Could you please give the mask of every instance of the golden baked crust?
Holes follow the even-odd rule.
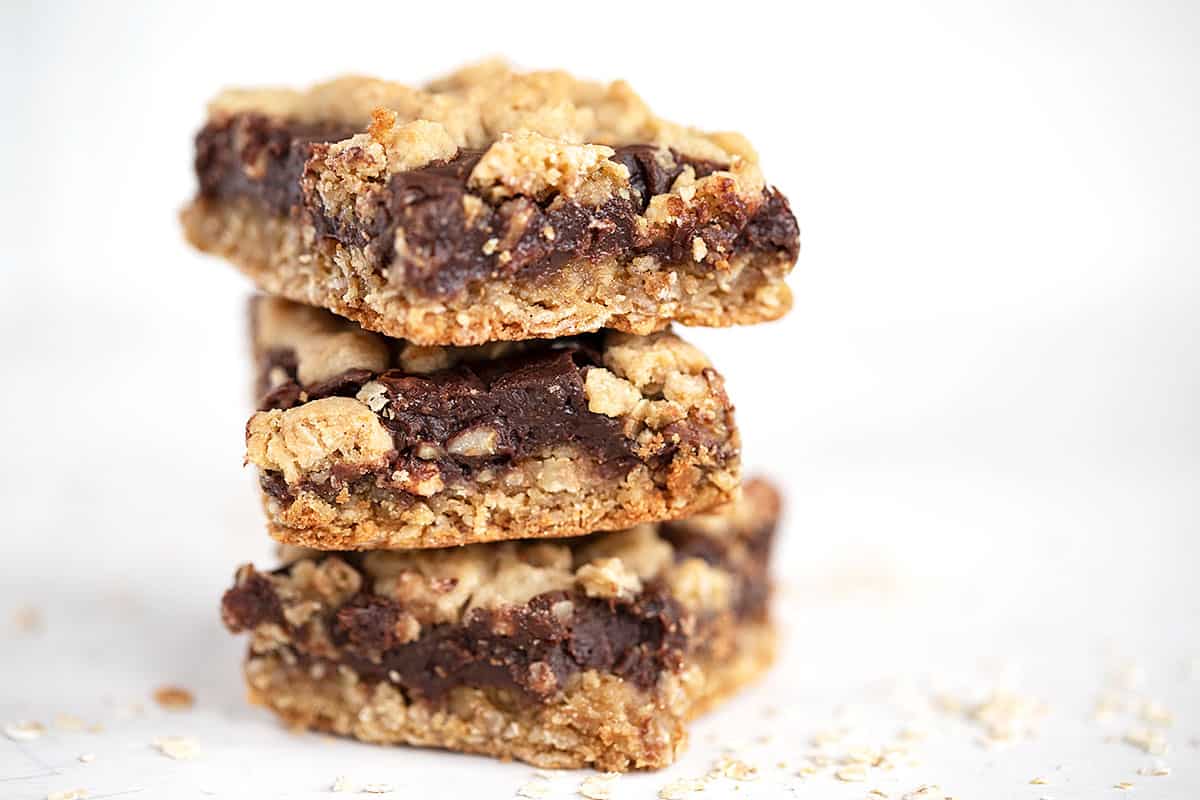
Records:
[[[523,761],[547,769],[593,768],[607,772],[663,768],[671,764],[687,745],[686,721],[708,711],[760,676],[774,661],[776,649],[774,626],[763,621],[729,629],[731,643],[722,652],[701,659],[679,675],[667,676],[649,692],[635,688],[610,675],[587,671],[552,704],[516,706],[498,690],[455,688],[446,707],[409,699],[387,683],[366,684],[350,669],[315,671],[290,662],[282,654],[250,655],[244,668],[250,702],[273,710],[288,726],[350,736],[368,743],[433,747]]]
[[[477,345],[493,341],[559,337],[607,328],[645,336],[675,323],[720,328],[778,320],[792,308],[793,296],[784,279],[796,262],[789,253],[758,251],[733,256],[722,270],[707,269],[693,261],[674,263],[667,268],[654,259],[576,261],[537,282],[485,281],[456,296],[431,299],[395,286],[373,268],[361,250],[328,240],[313,240],[312,228],[263,210],[249,201],[196,198],[180,215],[188,241],[200,250],[226,258],[266,293],[330,310],[368,329],[423,345]]]
[[[763,479],[748,480],[735,500],[708,513],[668,522],[640,524],[626,529],[556,540],[530,540],[472,544],[459,547],[409,550],[376,550],[353,554],[356,567],[349,568],[341,555],[287,545],[282,554],[288,568],[269,575],[269,581],[281,592],[283,614],[293,621],[313,611],[312,602],[337,606],[361,591],[402,599],[418,626],[463,622],[464,614],[475,608],[493,609],[525,603],[534,595],[553,590],[577,590],[590,597],[620,597],[634,595],[651,583],[663,583],[684,607],[694,612],[726,612],[744,599],[728,587],[712,591],[721,578],[713,578],[712,571],[743,574],[762,568],[781,509],[778,491]],[[703,540],[709,561],[688,555],[687,544]]]
[[[576,346],[573,341],[500,343],[473,347],[426,347],[382,338],[319,310],[275,298],[258,298],[255,307],[255,344],[265,408],[248,421],[246,460],[264,475],[264,500],[272,535],[281,542],[325,549],[438,547],[504,539],[569,536],[695,514],[732,498],[740,477],[739,437],[721,379],[703,354],[668,331],[642,337],[608,331]],[[529,376],[541,356],[577,346],[597,348],[586,367],[569,367],[565,381],[553,386],[534,383],[520,401],[527,406],[571,404],[570,392],[577,392],[576,411],[557,411],[541,425],[561,427],[533,450],[505,455],[507,412],[482,412],[456,420],[454,406],[477,402],[483,384],[462,383],[466,396],[435,394],[460,369],[498,369]],[[619,448],[626,467],[601,468],[596,450],[576,441],[574,432],[586,424],[603,426],[605,446]],[[436,432],[414,432],[407,409],[435,407],[450,406]],[[518,424],[522,437],[537,434]]]

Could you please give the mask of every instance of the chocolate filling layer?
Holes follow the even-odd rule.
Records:
[[[370,682],[388,680],[407,693],[436,700],[457,686],[492,687],[514,690],[529,699],[542,702],[555,694],[575,673],[591,669],[614,674],[644,689],[653,686],[662,672],[678,670],[687,654],[704,647],[710,617],[688,622],[682,609],[663,587],[652,584],[631,601],[589,598],[577,591],[555,591],[538,595],[522,606],[471,610],[461,624],[429,625],[415,641],[401,642],[397,634],[405,609],[397,601],[364,590],[331,613],[326,622],[336,653],[330,654],[320,638],[313,639],[314,652],[306,648],[313,630],[289,624],[270,578],[253,571],[222,597],[222,617],[232,632],[249,631],[268,622],[287,630],[293,653],[301,663],[340,663],[352,667],[361,679]],[[750,546],[751,559],[734,564],[727,559],[727,545],[718,544],[708,554],[736,576],[740,601],[731,611],[737,620],[754,621],[766,618],[769,589],[767,561],[774,525],[770,523],[755,533]],[[361,563],[355,553],[329,554],[353,565]],[[697,555],[686,548],[675,552],[679,560]],[[673,544],[676,536],[664,531]]]
[[[354,396],[370,381],[379,393],[372,404],[383,426],[391,433],[395,449],[387,464],[366,473],[334,470],[323,479],[289,487],[277,473],[264,472],[260,481],[265,491],[287,502],[296,491],[309,490],[331,501],[346,487],[355,492],[396,491],[390,476],[400,470],[415,482],[436,471],[445,483],[470,476],[487,467],[504,467],[562,445],[585,451],[590,466],[602,479],[623,475],[639,462],[659,467],[681,446],[705,443],[715,449],[723,443],[704,440],[705,430],[677,422],[672,444],[656,453],[635,452],[635,442],[624,435],[620,420],[589,411],[584,385],[587,371],[600,363],[598,334],[565,339],[531,342],[518,354],[494,360],[476,362],[425,375],[411,375],[395,368],[379,374],[357,368],[320,383],[302,387],[296,380],[296,360],[293,351],[276,348],[259,353],[260,388],[271,372],[281,370],[290,378],[264,395],[260,409],[283,409],[328,396]]]
[[[289,122],[285,125],[259,114],[242,114],[220,123],[208,123],[195,138],[194,166],[201,196],[225,198],[245,197],[254,200],[273,212],[286,215],[303,205],[304,197],[299,179],[315,143],[338,141],[352,136],[358,131],[344,124]]]
[[[397,174],[377,184],[346,218],[325,207],[312,186],[316,178],[310,157],[331,142],[346,138],[354,132],[335,125],[305,125],[247,113],[208,123],[196,137],[196,164],[201,196],[220,199],[251,198],[276,215],[302,213],[321,237],[361,249],[377,270],[399,265],[407,283],[431,298],[447,298],[478,279],[518,276],[532,281],[548,275],[570,260],[649,257],[706,268],[693,260],[696,237],[704,241],[709,268],[719,260],[750,252],[778,252],[794,259],[799,249],[799,230],[785,198],[773,189],[765,191],[764,201],[752,210],[734,192],[710,206],[685,213],[665,231],[650,237],[638,233],[636,221],[654,195],[665,193],[686,166],[701,178],[724,166],[672,152],[673,165],[665,166],[650,145],[619,146],[612,158],[629,168],[632,191],[628,197],[615,196],[596,208],[559,197],[540,202],[521,195],[496,204],[467,190],[468,177],[482,153],[462,150],[454,159]],[[477,201],[469,219],[463,200],[469,194]],[[396,231],[403,230],[403,245],[397,254]]]

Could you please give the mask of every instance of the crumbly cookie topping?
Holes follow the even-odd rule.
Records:
[[[315,187],[326,207],[347,214],[363,196],[368,184],[394,174],[453,158],[462,149],[485,151],[470,178],[472,187],[497,200],[516,195],[542,199],[553,192],[597,206],[613,195],[630,196],[629,174],[625,166],[609,160],[613,146],[641,144],[658,147],[666,159],[672,150],[725,168],[697,182],[693,172],[647,212],[646,229],[661,228],[688,213],[703,214],[705,206],[731,190],[756,207],[764,186],[755,151],[742,136],[732,133],[707,133],[659,119],[624,81],[604,84],[577,79],[562,71],[518,72],[500,61],[471,66],[420,89],[372,78],[352,76],[338,78],[303,91],[277,89],[224,91],[208,106],[213,120],[243,113],[255,113],[309,123],[339,123],[363,128],[365,132],[317,150]]]

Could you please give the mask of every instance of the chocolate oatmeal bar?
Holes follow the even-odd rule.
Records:
[[[522,760],[544,767],[619,770],[662,767],[672,762],[687,741],[686,721],[756,677],[774,657],[774,633],[768,618],[770,549],[779,511],[779,497],[765,481],[749,482],[741,499],[716,514],[569,539],[482,544],[450,549],[327,553],[303,550],[285,567],[265,573],[244,565],[222,601],[222,617],[231,631],[253,634],[245,670],[251,701],[265,705],[294,727],[323,730],[376,743],[432,746]]]
[[[421,90],[366,77],[343,78],[305,90],[227,90],[210,104],[208,121],[196,138],[197,196],[182,215],[188,239],[200,249],[227,257],[268,293],[332,310],[369,329],[423,345],[464,345],[580,334],[606,327],[641,335],[660,330],[672,321],[717,327],[776,319],[788,310],[792,298],[783,280],[798,256],[798,228],[785,197],[765,184],[753,148],[737,133],[704,133],[656,118],[624,81],[606,85],[577,80],[562,72],[518,73],[493,62],[458,72]]]
[[[328,550],[438,547],[503,539],[570,536],[692,514],[729,500],[740,476],[739,438],[721,379],[701,353],[668,331],[642,337],[610,331],[559,339],[501,343],[465,348],[420,346],[374,334],[328,312],[276,298],[259,297],[252,306],[253,344],[259,372],[260,408],[247,425],[247,461],[258,468],[271,534],[281,542]]]

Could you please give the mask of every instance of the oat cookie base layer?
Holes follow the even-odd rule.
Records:
[[[310,492],[303,492],[288,505],[264,493],[263,500],[270,536],[280,543],[324,550],[349,550],[435,548],[512,539],[519,530],[521,538],[552,538],[576,536],[598,530],[616,530],[649,521],[677,519],[704,511],[732,498],[739,474],[731,470],[684,469],[659,486],[645,467],[638,467],[620,480],[586,478],[589,471],[579,458],[532,459],[509,473],[509,479],[521,475],[521,485],[463,483],[401,508],[353,498],[344,503],[331,503]],[[551,472],[558,482],[569,473],[569,484],[559,484],[555,492],[538,488],[538,481]]]
[[[487,342],[556,337],[607,328],[644,335],[664,328],[673,321],[686,325],[722,327],[771,321],[781,317],[792,307],[792,294],[783,279],[793,266],[793,258],[775,252],[752,252],[730,258],[728,270],[690,269],[682,265],[583,259],[565,265],[553,275],[538,281],[485,281],[464,294],[434,301],[392,286],[358,249],[329,241],[309,243],[315,235],[294,220],[265,212],[252,203],[197,198],[181,215],[187,239],[198,249],[228,259],[265,292],[336,312],[368,329],[423,345],[473,345]]]
[[[644,692],[615,677],[591,671],[581,674],[556,702],[542,705],[515,703],[503,691],[468,688],[455,689],[446,704],[434,706],[422,700],[407,701],[401,692],[386,683],[365,684],[348,668],[317,670],[291,662],[280,652],[250,656],[245,669],[250,701],[267,707],[293,728],[329,732],[373,743],[424,746],[519,760],[544,768],[594,768],[607,771],[662,768],[672,763],[687,743],[686,721],[707,710],[759,676],[774,661],[776,633],[768,622],[739,625],[731,634],[731,646],[697,661],[678,674],[664,675],[655,688]]]

